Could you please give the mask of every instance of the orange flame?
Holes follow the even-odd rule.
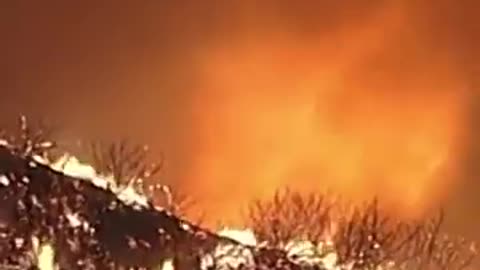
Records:
[[[198,208],[206,211],[208,221],[220,220],[237,225],[242,221],[241,209],[252,199],[270,197],[276,189],[288,185],[304,191],[331,190],[355,200],[378,195],[389,205],[407,216],[420,214],[439,199],[452,181],[464,117],[463,107],[467,95],[448,57],[425,51],[425,46],[413,42],[415,36],[404,9],[398,6],[388,6],[367,20],[339,29],[326,36],[303,38],[282,32],[256,33],[241,36],[229,43],[212,46],[203,51],[200,65],[205,81],[205,87],[197,94],[194,104],[196,122],[198,154],[185,185],[198,201]]]

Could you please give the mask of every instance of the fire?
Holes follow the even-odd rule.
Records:
[[[278,30],[241,35],[227,43],[214,44],[203,50],[199,65],[205,84],[194,101],[196,157],[192,168],[183,185],[198,203],[195,211],[205,211],[209,223],[214,225],[217,220],[236,225],[243,223],[241,211],[251,199],[270,197],[275,190],[288,185],[300,190],[329,190],[355,200],[362,200],[379,194],[384,203],[408,217],[417,215],[439,200],[452,183],[463,127],[466,94],[464,86],[448,56],[428,52],[425,44],[404,41],[417,38],[412,22],[403,6],[391,5],[375,13],[367,19],[343,26],[322,37],[301,37]],[[401,59],[418,53],[422,57]]]
[[[33,236],[32,240],[34,252],[38,269],[41,270],[54,270],[58,269],[55,262],[55,251],[53,247],[50,243],[40,243],[39,239]]]
[[[89,181],[96,186],[103,189],[107,189],[115,193],[120,200],[129,205],[135,205],[138,207],[149,207],[148,197],[140,192],[133,184],[123,185],[124,184],[119,185],[112,175],[104,175],[98,174],[95,168],[90,164],[81,162],[78,158],[72,155],[66,153],[55,161],[51,161],[44,160],[40,157],[36,156],[37,162],[46,164],[54,170],[61,172],[67,175],[87,181]]]

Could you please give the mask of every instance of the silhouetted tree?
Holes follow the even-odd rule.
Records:
[[[144,181],[150,180],[158,174],[163,165],[163,159],[160,160],[160,163],[152,163],[148,162],[148,154],[149,150],[147,146],[144,146],[133,144],[126,140],[122,140],[122,141],[110,143],[94,142],[91,145],[91,152],[93,161],[93,165],[98,172],[104,175],[111,175],[119,185],[130,185],[134,184],[138,185],[138,188],[143,189],[144,185]]]
[[[345,213],[338,218],[337,223],[337,230],[334,235],[333,240],[338,259],[338,264],[350,264],[352,269],[362,269],[369,270],[377,269],[382,266],[384,267],[401,260],[400,256],[407,246],[418,237],[421,229],[420,225],[398,221],[393,219],[379,208],[378,200],[375,199],[365,205],[360,207],[354,207],[350,213]]]
[[[416,221],[404,221],[396,219],[381,208],[378,199],[373,200],[361,205],[346,207],[341,201],[330,199],[327,195],[317,194],[304,195],[290,190],[275,193],[271,200],[255,201],[249,209],[249,218],[252,228],[260,241],[266,241],[270,246],[283,247],[290,241],[308,240],[314,244],[324,241],[331,241],[332,250],[336,255],[336,264],[347,269],[360,270],[376,270],[380,269],[391,270],[464,270],[469,269],[477,254],[473,244],[463,239],[445,234],[441,229],[443,222],[443,211],[431,218],[427,218]],[[317,256],[325,256],[320,252]]]
[[[260,242],[264,241],[273,246],[282,246],[293,240],[307,239],[311,241],[316,242],[324,240],[325,236],[331,233],[332,225],[332,211],[335,204],[333,200],[327,196],[316,193],[312,193],[305,195],[288,189],[277,191],[271,200],[258,200],[253,202],[250,206],[248,214],[249,224]]]
[[[192,202],[190,197],[178,191],[170,189],[169,187],[158,182],[158,175],[163,166],[164,159],[161,157],[159,162],[149,162],[149,147],[135,144],[125,140],[120,141],[111,143],[97,142],[91,143],[90,147],[93,164],[98,173],[107,176],[111,176],[119,187],[125,187],[132,186],[140,193],[148,197],[152,202],[157,201],[162,201],[161,206],[178,215],[182,215]]]
[[[444,211],[440,211],[437,215],[424,221],[418,235],[410,242],[405,252],[405,260],[399,265],[401,269],[410,270],[458,270],[475,269],[473,263],[477,256],[477,252],[475,243],[460,237],[447,234],[443,231],[444,215]]]
[[[18,130],[10,131],[3,130],[0,134],[0,138],[5,142],[4,146],[9,148],[13,152],[18,155],[25,157],[38,156],[44,158],[49,158],[52,152],[57,146],[53,139],[55,129],[50,126],[45,125],[44,123],[40,121],[34,125],[28,121],[26,116],[21,116],[19,119]]]

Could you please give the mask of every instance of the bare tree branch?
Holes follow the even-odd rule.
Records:
[[[330,199],[323,195],[311,193],[305,196],[297,192],[286,189],[283,191],[277,191],[272,199],[268,201],[257,200],[249,208],[248,216],[252,229],[260,241],[264,241],[273,246],[282,246],[292,240],[299,240],[298,238],[308,239],[313,242],[322,241],[331,229],[331,211],[334,205]]]
[[[0,138],[6,142],[9,149],[13,152],[21,156],[26,157],[38,156],[46,159],[50,158],[51,153],[57,146],[53,140],[53,136],[55,131],[52,127],[46,125],[40,120],[35,126],[28,122],[26,116],[19,117],[18,130],[8,132],[4,130],[0,133]]]
[[[442,210],[437,215],[425,221],[420,232],[416,238],[412,240],[408,249],[411,254],[409,254],[409,260],[405,261],[403,269],[424,270],[461,270],[472,269],[472,265],[478,254],[476,248],[475,243],[468,241],[463,238],[449,235],[443,232],[444,214]]]
[[[419,225],[409,224],[393,220],[382,211],[379,207],[378,199],[375,199],[363,207],[355,207],[351,213],[341,218],[338,222],[338,229],[334,237],[334,243],[339,259],[340,264],[352,263],[352,269],[376,269],[380,266],[387,265],[400,259],[399,255],[410,242],[419,233],[420,229]]]
[[[192,203],[189,197],[177,191],[172,191],[169,187],[158,182],[156,178],[163,167],[164,161],[163,156],[158,163],[149,163],[148,158],[149,151],[148,147],[136,144],[131,144],[127,139],[112,143],[94,142],[90,144],[90,150],[94,166],[99,174],[107,175],[111,175],[120,187],[134,186],[136,190],[145,195],[152,201],[161,201],[161,206],[178,215],[183,214]]]
[[[148,163],[148,147],[144,146],[131,144],[126,139],[118,142],[108,144],[100,142],[95,142],[90,145],[94,168],[95,167],[99,173],[112,176],[120,185],[140,184],[138,187],[143,188],[143,182],[151,179],[157,175],[163,166],[163,156],[158,163]]]

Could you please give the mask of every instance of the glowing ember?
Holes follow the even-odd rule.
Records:
[[[218,270],[241,269],[241,266],[248,268],[246,269],[253,267],[255,264],[252,252],[248,247],[231,244],[219,244],[216,248],[212,254],[208,254],[202,257],[201,265],[201,269],[204,270],[211,269],[213,266]]]
[[[310,266],[321,265],[328,269],[335,269],[338,263],[337,256],[332,246],[325,247],[324,243],[320,243],[318,246],[309,241],[303,240],[289,242],[285,247],[285,249],[288,253],[288,257],[294,262],[300,265],[306,265]]]
[[[230,238],[237,241],[242,244],[254,246],[257,245],[257,241],[255,236],[252,230],[248,229],[242,230],[229,228],[225,228],[217,232],[218,235]]]
[[[0,178],[0,184],[2,184],[4,186],[8,186],[10,183],[10,181],[7,176],[3,175],[1,175]]]
[[[162,264],[162,268],[161,266],[160,270],[175,270],[174,266],[173,265],[173,261],[171,260],[167,260]]]
[[[40,244],[38,238],[34,238],[32,239],[37,260],[37,267],[41,270],[54,270],[58,269],[54,261],[55,257],[55,252],[52,246],[48,243]]]

